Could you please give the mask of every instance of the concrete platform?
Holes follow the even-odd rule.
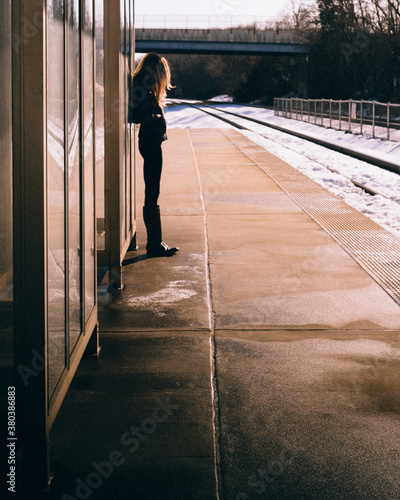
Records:
[[[50,498],[133,499],[211,499],[242,500],[262,498],[285,499],[400,499],[398,470],[400,463],[400,307],[396,296],[357,254],[309,211],[309,202],[317,196],[331,197],[337,214],[349,211],[356,224],[370,224],[309,180],[304,203],[284,185],[287,178],[294,187],[307,182],[300,173],[230,129],[171,130],[163,148],[165,160],[160,201],[165,242],[181,247],[174,257],[146,259],[143,220],[138,221],[138,251],[128,253],[124,265],[125,290],[119,295],[108,293],[104,284],[99,287],[99,316],[102,348],[100,359],[83,360],[52,430],[52,456],[55,472]],[[139,199],[144,189],[139,179]]]

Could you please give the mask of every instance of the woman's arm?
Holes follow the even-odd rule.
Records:
[[[128,123],[142,123],[150,121],[157,115],[163,115],[163,112],[156,99],[153,93],[147,89],[145,87],[141,81],[130,79],[129,92],[128,115]]]

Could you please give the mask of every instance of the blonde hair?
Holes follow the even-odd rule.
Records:
[[[139,77],[145,89],[153,92],[157,102],[161,106],[163,106],[166,97],[167,91],[173,88],[171,81],[171,74],[168,62],[164,57],[154,53],[148,53],[141,59],[132,76],[133,79]]]

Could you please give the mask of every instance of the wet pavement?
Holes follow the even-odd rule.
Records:
[[[160,201],[165,242],[181,250],[170,258],[146,258],[144,224],[138,219],[138,251],[127,253],[123,275],[125,290],[118,295],[107,292],[107,276],[99,288],[99,318],[102,350],[99,359],[83,359],[54,425],[51,437],[54,474],[51,498],[136,499],[311,499],[400,499],[399,467],[400,463],[400,310],[398,302],[276,182],[266,169],[289,169],[284,163],[232,130],[171,130],[163,147],[165,160]],[[138,195],[144,190],[139,176]],[[293,170],[292,177],[302,176]]]

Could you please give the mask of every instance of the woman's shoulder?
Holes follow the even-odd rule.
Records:
[[[139,86],[143,86],[143,79],[141,75],[139,74],[135,75],[132,75],[131,80],[133,88],[134,87]]]

